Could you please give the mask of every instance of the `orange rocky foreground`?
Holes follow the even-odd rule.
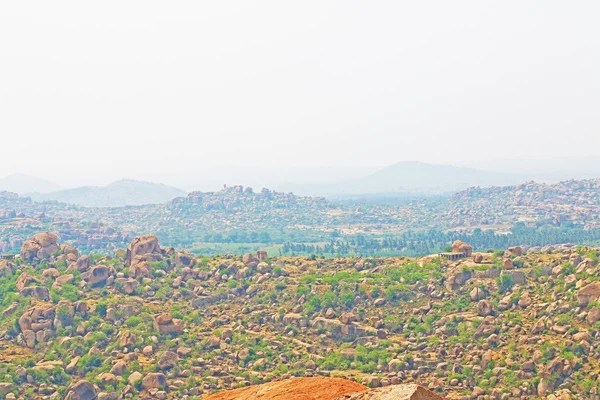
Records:
[[[296,378],[238,389],[219,393],[206,397],[205,400],[324,400],[443,400],[445,399],[417,385],[396,385],[383,388],[370,390],[365,386],[352,381],[338,378],[330,378],[316,377],[314,378]]]

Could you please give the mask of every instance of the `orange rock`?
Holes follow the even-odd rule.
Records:
[[[209,396],[204,400],[250,400],[254,399],[271,400],[333,400],[345,395],[365,392],[367,387],[352,381],[338,378],[334,378],[314,377],[315,378],[297,378],[248,387],[240,389],[218,393]]]

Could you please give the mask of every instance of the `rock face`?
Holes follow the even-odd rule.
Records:
[[[30,348],[35,347],[36,343],[40,343],[45,341],[54,335],[54,321],[56,313],[56,307],[46,304],[41,303],[31,307],[19,318],[18,323],[22,332],[21,337],[24,345]]]
[[[444,400],[444,398],[416,384],[409,384],[407,385],[397,385],[380,388],[361,393],[341,396],[335,400]]]
[[[452,245],[452,251],[455,252],[464,253],[468,257],[472,256],[473,247],[470,245],[463,242],[459,240],[456,240]]]
[[[57,243],[58,235],[48,232],[41,233],[35,234],[32,239],[25,241],[21,249],[21,257],[30,262],[43,259],[49,259],[56,251],[60,249]]]
[[[311,400],[315,399],[324,400],[332,400],[337,399],[344,395],[364,392],[368,389],[362,385],[352,381],[336,378],[328,378],[317,377],[313,378],[296,378],[238,389],[230,391],[223,392],[208,396],[205,400],[251,400],[255,399],[270,400]]]
[[[161,251],[157,237],[154,235],[143,235],[135,238],[127,248],[126,257],[126,265],[131,266],[134,258],[137,256],[143,256],[149,254],[161,254]]]

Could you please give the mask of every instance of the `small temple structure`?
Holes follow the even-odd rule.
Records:
[[[470,245],[459,240],[456,240],[452,245],[452,252],[447,252],[439,253],[438,255],[451,261],[455,261],[464,258],[472,256],[473,247]]]

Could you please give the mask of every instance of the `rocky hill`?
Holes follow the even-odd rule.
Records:
[[[519,185],[487,188],[472,188],[455,194],[447,201],[442,203],[433,220],[449,227],[479,227],[499,225],[513,225],[517,222],[524,222],[530,224],[559,224],[568,222],[583,225],[588,229],[600,227],[600,179],[577,181],[573,180],[552,184],[544,184],[532,182]]]
[[[527,180],[523,175],[479,170],[472,168],[433,164],[411,161],[397,163],[367,175],[333,184],[309,185],[288,185],[283,187],[299,193],[317,194],[331,196],[402,193],[440,194],[451,193],[471,187],[477,186],[486,187],[515,184]]]
[[[525,253],[518,247],[492,253],[472,253],[471,246],[456,244],[455,249],[468,256],[454,262],[433,256],[418,258],[355,258],[280,257],[261,252],[242,256],[199,257],[161,245],[154,235],[139,236],[114,256],[83,255],[51,233],[39,233],[24,242],[19,259],[0,261],[0,372],[0,393],[7,398],[113,399],[118,397],[194,399],[223,391],[298,377],[344,378],[374,389],[391,390],[397,385],[418,384],[447,399],[478,399],[595,398],[598,394],[600,330],[600,285],[598,259],[600,249],[566,246],[542,253]],[[341,393],[348,398],[372,398],[358,393]]]
[[[52,182],[39,178],[22,174],[13,174],[11,175],[0,178],[0,191],[5,191],[17,193],[23,195],[31,193],[46,193],[61,190],[61,186]]]
[[[323,254],[329,256],[355,254],[421,255],[440,251],[457,239],[472,241],[477,249],[503,248],[514,245],[542,246],[573,242],[592,245],[600,244],[600,179],[546,184],[528,183],[514,186],[467,189],[448,198],[420,199],[396,206],[331,202],[321,197],[309,197],[264,190],[258,192],[240,186],[226,187],[218,192],[206,193],[195,192],[183,197],[178,197],[166,203],[135,206],[92,208],[53,202],[42,203],[0,191],[0,252],[18,252],[21,239],[41,230],[56,232],[67,244],[102,253],[109,253],[136,235],[152,231],[167,245],[184,247],[198,253],[207,254],[256,251],[262,243],[283,254]],[[220,244],[231,245],[224,249]]]
[[[35,201],[54,201],[88,207],[120,207],[138,205],[166,203],[177,197],[186,195],[185,191],[165,185],[155,183],[124,179],[117,181],[105,186],[95,186],[81,187],[45,193],[39,193],[30,195]]]

